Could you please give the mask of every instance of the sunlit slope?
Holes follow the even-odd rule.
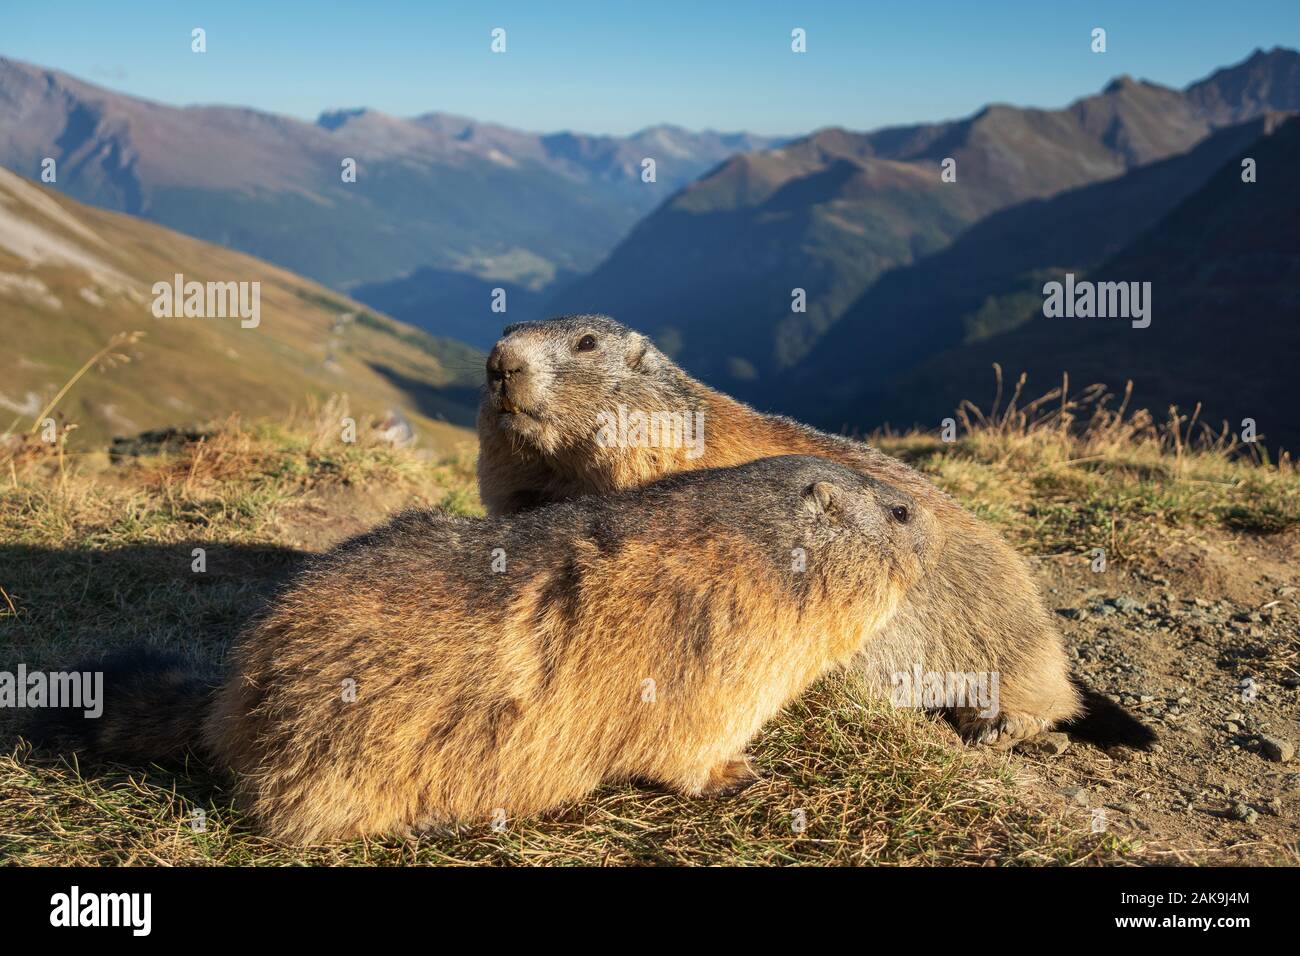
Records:
[[[468,346],[431,337],[367,309],[315,283],[251,257],[134,218],[88,207],[0,168],[0,327],[4,359],[0,385],[1,430],[16,418],[24,429],[85,361],[119,332],[141,331],[145,335],[122,351],[131,361],[92,370],[77,383],[57,408],[80,427],[79,441],[99,441],[152,428],[213,420],[237,412],[250,418],[282,414],[311,400],[346,393],[356,419],[401,411],[426,441],[442,445],[468,437],[458,426],[470,425],[482,357]],[[172,283],[179,272],[185,281],[259,283],[259,322],[246,328],[239,317],[154,317],[154,283]]]

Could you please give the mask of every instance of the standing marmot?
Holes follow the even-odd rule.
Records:
[[[904,490],[933,511],[948,540],[937,567],[924,578],[888,629],[864,652],[865,671],[880,692],[887,693],[897,674],[911,673],[916,666],[938,674],[998,674],[1001,714],[988,718],[967,707],[954,711],[959,727],[969,740],[1005,745],[1080,714],[1082,687],[1070,679],[1062,640],[1042,602],[1024,560],[994,531],[908,466],[863,443],[826,434],[786,418],[765,415],[692,379],[641,335],[603,316],[581,315],[509,326],[488,357],[486,386],[478,418],[480,494],[490,514],[510,513],[540,503],[639,485],[671,472],[736,465],[772,455],[807,454],[828,457]],[[1151,732],[1095,694],[1089,694],[1089,706],[1100,710],[1095,726],[1079,734],[1104,743],[1113,733],[1138,746],[1150,743]]]
[[[101,757],[159,758],[189,742],[235,773],[238,798],[271,836],[303,843],[397,832],[436,823],[528,815],[578,799],[605,781],[646,778],[691,796],[723,793],[753,779],[743,748],[764,722],[829,668],[847,663],[888,619],[943,546],[932,516],[909,495],[825,459],[789,456],[722,471],[694,472],[606,498],[589,498],[502,518],[474,520],[412,510],[314,560],[235,647],[230,675],[219,687],[182,679],[170,665],[140,669],[109,684],[104,716],[74,728]],[[170,702],[167,727],[150,700],[149,683]]]

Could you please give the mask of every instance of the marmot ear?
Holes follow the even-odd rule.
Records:
[[[628,342],[627,361],[629,368],[636,371],[649,372],[654,371],[662,367],[661,356],[648,337],[640,334],[634,334]]]
[[[839,487],[831,483],[823,481],[818,481],[808,486],[803,493],[804,505],[816,516],[823,519],[829,519],[839,512],[843,492]]]

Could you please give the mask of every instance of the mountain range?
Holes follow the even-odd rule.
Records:
[[[0,164],[34,179],[46,157],[57,160],[58,181],[38,187],[137,217],[95,221],[90,232],[120,231],[129,247],[156,256],[168,240],[134,235],[127,223],[148,219],[304,274],[285,279],[324,311],[303,327],[313,348],[350,313],[355,360],[380,377],[373,396],[432,418],[466,421],[482,355],[446,337],[485,347],[506,323],[558,312],[600,311],[649,333],[689,371],[756,404],[836,429],[935,423],[961,399],[988,396],[993,362],[1048,389],[1067,371],[1075,382],[1136,380],[1138,401],[1156,408],[1205,402],[1209,417],[1254,417],[1273,439],[1300,439],[1279,403],[1297,314],[1294,227],[1293,148],[1300,102],[1300,53],[1275,47],[1179,89],[1125,76],[1059,110],[993,104],[963,119],[858,132],[832,127],[788,141],[657,126],[627,137],[529,133],[438,112],[405,119],[366,109],[327,111],[313,123],[235,107],[172,107],[114,93],[57,72],[0,58]],[[1043,317],[1043,285],[1066,276],[1152,282],[1155,315],[1150,328]],[[40,300],[13,259],[0,296]],[[52,297],[86,311],[84,275],[60,291],[38,274]],[[404,369],[373,356],[380,343],[421,353]],[[318,393],[329,385],[309,360],[302,373]],[[65,210],[82,222],[105,214],[72,204]],[[201,263],[221,251],[201,244],[186,248]],[[343,182],[340,163],[356,160],[357,182]],[[1241,163],[1257,162],[1259,181],[1243,182]],[[493,290],[505,290],[507,312],[491,311]],[[645,158],[656,160],[656,182],[641,178]],[[149,274],[171,267],[165,257],[151,259]]]
[[[904,372],[880,377],[838,402],[824,405],[819,420],[860,428],[869,422],[926,423],[932,428],[964,398],[991,396],[995,361],[1014,374],[1026,373],[1033,396],[1061,383],[1065,372],[1076,387],[1102,381],[1118,391],[1128,380],[1134,383],[1132,407],[1147,407],[1160,419],[1171,405],[1188,415],[1200,403],[1200,419],[1217,430],[1226,420],[1231,432],[1241,434],[1245,418],[1253,420],[1260,441],[1272,449],[1300,447],[1300,420],[1294,409],[1296,355],[1300,355],[1300,193],[1292,172],[1300,167],[1300,116],[1247,124],[1261,129],[1259,138],[1230,152],[1230,157],[1156,223],[1077,278],[1093,282],[1150,282],[1150,326],[1136,329],[1124,318],[1044,318],[1041,279],[1062,281],[1066,268],[1042,270],[1034,304],[1025,303],[1021,322],[1002,334],[937,350]],[[1257,180],[1243,181],[1244,159],[1254,160]]]
[[[1024,291],[1023,274],[1043,265],[1095,264],[1168,211],[1239,145],[1258,134],[1247,127],[1218,137],[1211,134],[1300,104],[1300,53],[1275,48],[1178,90],[1122,76],[1097,93],[1056,111],[992,105],[963,120],[858,133],[830,128],[773,149],[737,155],[696,181],[640,222],[600,267],[558,292],[550,311],[605,311],[651,334],[685,366],[714,383],[777,410],[825,409],[827,393],[840,405],[885,366],[894,375],[925,355],[1006,327],[1010,323],[996,297]],[[943,160],[955,160],[955,182],[942,177]],[[806,295],[806,310],[792,308],[796,288]],[[1060,207],[1050,203],[1068,193],[1075,197]],[[1113,184],[1092,194],[1085,187]]]
[[[1213,132],[1189,151],[1135,169],[1124,175],[1004,209],[971,226],[944,250],[887,273],[852,305],[801,363],[782,377],[775,390],[789,412],[824,420],[844,415],[856,422],[908,413],[898,403],[885,402],[886,384],[938,352],[967,347],[1011,330],[1042,308],[1042,285],[1069,272],[1082,275],[1159,221],[1204,184],[1224,164],[1244,154],[1276,122],[1276,113]],[[916,421],[924,421],[933,404],[918,405]],[[983,386],[990,380],[986,366],[977,384]]]
[[[772,138],[655,126],[626,137],[529,133],[433,111],[407,120],[366,108],[324,112],[315,123],[243,108],[220,106],[173,107],[113,92],[60,72],[0,57],[0,165],[35,179],[46,157],[56,160],[56,189],[76,199],[156,221],[182,232],[257,256],[340,290],[363,289],[368,300],[398,305],[402,317],[480,344],[493,340],[502,322],[489,308],[491,287],[528,294],[595,265],[638,219],[682,186],[735,152],[769,146]],[[645,158],[655,160],[655,182],[642,181]],[[343,181],[346,159],[356,161],[356,182]]]

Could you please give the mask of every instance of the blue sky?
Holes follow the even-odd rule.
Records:
[[[1300,47],[1300,0],[1094,2],[939,0],[912,2],[676,2],[528,0],[516,3],[359,0],[350,3],[224,0],[218,3],[44,0],[10,0],[0,13],[0,53],[72,73],[100,85],[173,104],[226,103],[313,118],[325,109],[365,105],[403,116],[439,109],[527,129],[626,133],[660,121],[696,128],[791,134],[833,124],[856,129],[966,115],[990,101],[1054,107],[1098,89],[1121,72],[1178,87],[1247,56],[1255,47]],[[1089,34],[1097,25],[1107,30],[1108,52],[1091,53]],[[190,53],[190,29],[207,30],[208,53]],[[507,53],[489,53],[490,30],[507,30]],[[790,30],[807,29],[808,53],[790,52]]]

